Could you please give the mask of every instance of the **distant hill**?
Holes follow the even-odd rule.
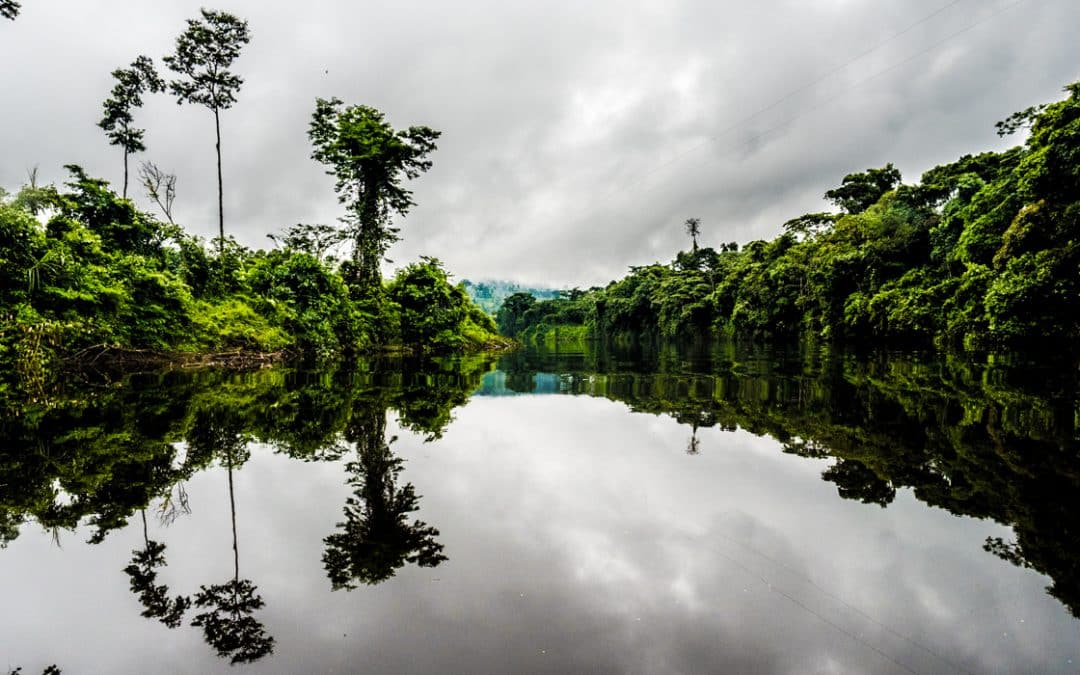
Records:
[[[466,291],[475,303],[488,313],[494,315],[507,297],[515,293],[529,293],[539,300],[549,300],[559,297],[560,289],[524,286],[517,283],[497,280],[473,281],[465,279],[461,282],[464,286]]]

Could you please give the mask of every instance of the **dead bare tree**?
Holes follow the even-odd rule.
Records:
[[[163,212],[170,224],[175,224],[172,214],[172,209],[175,196],[175,190],[176,176],[163,171],[152,162],[146,161],[141,164],[139,171],[139,178],[149,197],[154,200]]]

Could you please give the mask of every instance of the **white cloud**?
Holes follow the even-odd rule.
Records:
[[[912,178],[937,163],[1003,144],[993,135],[993,122],[1026,105],[1058,97],[1061,86],[1075,79],[1080,47],[1069,27],[1080,24],[1080,4],[1029,2],[987,18],[1009,3],[962,1],[913,26],[948,2],[803,2],[717,3],[704,0],[573,3],[471,2],[352,3],[328,0],[285,12],[276,4],[237,0],[223,8],[249,19],[254,39],[235,66],[247,80],[236,107],[223,115],[227,229],[249,245],[266,246],[265,234],[297,222],[334,222],[341,213],[323,169],[308,158],[307,121],[316,95],[377,106],[399,127],[425,123],[444,132],[432,171],[413,184],[419,205],[401,225],[405,239],[389,253],[399,264],[422,254],[438,255],[458,277],[506,278],[588,286],[622,275],[628,265],[670,259],[685,243],[679,223],[691,215],[702,218],[705,244],[773,237],[785,219],[821,207],[820,196],[846,173],[892,161]],[[92,173],[119,181],[120,156],[95,126],[112,71],[142,52],[160,58],[199,4],[188,0],[85,2],[26,3],[18,21],[0,23],[0,62],[5,62],[4,101],[0,116],[0,185],[15,187],[36,164],[45,180],[64,181],[63,163],[80,163]],[[216,222],[213,142],[208,112],[160,99],[149,103],[138,119],[147,128],[148,158],[179,175],[178,216],[192,231],[211,236]]]

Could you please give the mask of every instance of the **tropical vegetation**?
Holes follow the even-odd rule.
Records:
[[[166,83],[146,55],[113,72],[115,83],[99,124],[110,142],[124,151],[123,191],[118,197],[105,180],[90,176],[79,166],[69,165],[70,180],[62,186],[39,186],[33,173],[29,184],[13,194],[0,190],[0,364],[0,387],[17,386],[35,393],[67,366],[125,359],[139,362],[187,360],[210,354],[332,356],[386,349],[425,352],[473,350],[510,345],[498,336],[492,319],[472,303],[436,258],[423,258],[383,284],[379,268],[387,247],[397,238],[390,216],[404,216],[414,203],[401,178],[415,178],[429,167],[439,132],[423,126],[396,133],[378,110],[365,106],[347,106],[337,99],[317,100],[310,130],[315,159],[328,165],[347,213],[341,226],[298,224],[271,238],[276,246],[269,250],[247,248],[225,234],[221,176],[221,112],[234,104],[243,79],[229,69],[250,37],[245,21],[229,14],[204,9],[177,39],[175,52],[162,60],[179,78]],[[168,90],[182,103],[200,104],[214,113],[218,167],[218,236],[210,244],[174,223],[175,176],[146,161],[138,173],[142,185],[165,219],[142,211],[127,196],[130,154],[146,150],[144,129],[134,127],[134,114],[147,95]],[[330,254],[345,247],[344,261]]]
[[[709,331],[778,336],[805,333],[839,341],[936,340],[941,344],[971,346],[1008,345],[1047,339],[1066,342],[1080,337],[1080,82],[1067,86],[1065,100],[1027,109],[998,124],[1001,136],[1027,129],[1026,143],[1005,151],[969,155],[927,171],[918,184],[902,184],[900,172],[891,165],[845,176],[840,186],[824,195],[838,208],[837,212],[808,214],[789,220],[775,239],[699,248],[700,222],[693,218],[685,222],[693,245],[669,263],[633,267],[625,278],[585,291],[575,290],[541,303],[526,293],[508,297],[498,314],[498,326],[504,333],[530,341],[557,342],[567,338],[609,338],[627,334],[669,337]]]

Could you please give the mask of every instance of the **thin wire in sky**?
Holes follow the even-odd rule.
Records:
[[[963,1],[964,0],[951,0],[930,13],[925,15],[864,52],[823,73],[747,116],[734,122],[713,135],[692,146],[687,148],[643,173],[636,179],[602,196],[600,201],[638,185],[652,175],[675,163],[684,157],[718,140],[724,136],[805,91],[830,78],[852,65],[878,51],[899,38]]]
[[[838,93],[846,93],[881,77],[916,60],[921,57],[952,41],[956,38],[995,18],[1001,14],[1029,0],[1015,0],[1010,3],[1002,6],[985,16],[948,35],[940,40],[898,62],[853,83],[841,89]],[[830,99],[816,105],[805,108],[779,125],[734,144],[725,149],[725,153],[745,147],[751,147],[768,136],[788,127],[796,121],[810,114],[833,104],[835,99]]]
[[[742,570],[747,575],[760,581],[769,591],[778,595],[830,627],[909,673],[913,675],[918,675],[917,671],[896,657],[889,654],[854,632],[839,624],[795,597],[790,593],[772,583],[763,575],[721,550],[714,550],[714,552]]]
[[[922,650],[960,672],[972,675],[971,671],[961,665],[956,663],[927,646],[881,622],[869,614],[841,598],[831,593],[805,574],[776,559],[765,554],[746,543],[720,532],[720,537],[747,550],[796,576],[800,577],[812,587],[822,594],[897,637]]]
[[[817,84],[877,50],[918,26],[923,24],[963,0],[953,0],[898,32],[878,45],[815,79],[747,117],[725,128],[716,134],[684,150],[673,157],[655,166],[631,182],[622,185],[599,198],[588,214],[594,214],[613,197],[639,185],[652,175],[682,159],[689,154],[715,142],[722,137],[799,92]],[[835,93],[839,94],[850,92],[927,54],[1028,0],[1014,0],[955,31],[925,48],[879,71],[846,86]],[[735,143],[723,149],[708,161],[713,161],[731,152],[752,146],[768,136],[786,128],[803,117],[833,104],[838,97],[834,96],[821,103],[801,109],[799,113],[772,128]]]

